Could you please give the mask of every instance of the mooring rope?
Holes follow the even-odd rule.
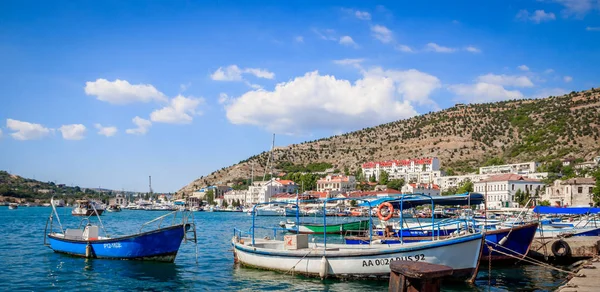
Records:
[[[577,275],[577,273],[557,268],[548,264],[531,259],[526,256],[522,258],[509,254],[496,249],[495,251],[501,254],[530,263],[531,264],[536,265],[547,268],[552,269],[573,275]]]
[[[296,264],[285,273],[283,274],[285,275],[289,273],[291,271],[295,270],[295,268],[304,258],[310,254],[313,250],[311,249],[308,253],[303,256]]]

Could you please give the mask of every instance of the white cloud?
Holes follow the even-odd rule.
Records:
[[[428,43],[426,46],[425,50],[434,52],[443,53],[451,53],[456,51],[456,49],[448,47],[441,46],[435,43]]]
[[[473,53],[480,53],[481,51],[480,49],[473,46],[468,46],[464,49],[467,51]]]
[[[93,126],[100,131],[97,132],[97,134],[102,135],[108,137],[110,137],[114,136],[117,132],[118,131],[116,127],[112,126],[105,127],[100,124],[97,123]]]
[[[554,72],[554,69],[548,68],[550,69],[546,69],[544,72],[545,74],[549,74]]]
[[[585,30],[590,31],[600,31],[600,27],[591,27],[589,26],[585,28],[587,29]]]
[[[323,29],[321,30],[314,28],[311,30],[320,38],[324,40],[332,41],[336,41],[338,40],[336,36],[335,35],[335,30],[331,29]]]
[[[63,125],[58,129],[62,134],[63,139],[68,140],[79,140],[83,139],[86,132],[86,127],[82,124],[70,124],[68,125]]]
[[[600,5],[597,0],[553,0],[556,2],[564,6],[564,9],[561,11],[564,16],[575,16],[580,18],[586,15],[590,11],[594,9],[598,9]]]
[[[143,135],[147,133],[152,124],[150,121],[139,117],[140,116],[137,116],[132,119],[133,122],[137,127],[138,128],[126,129],[126,133],[129,134],[139,135]]]
[[[416,70],[398,71],[376,68],[362,72],[362,78],[353,82],[328,75],[321,75],[316,71],[307,73],[290,81],[277,84],[273,91],[261,90],[250,91],[233,100],[225,106],[227,119],[234,124],[249,124],[267,128],[272,131],[287,133],[304,133],[313,129],[350,129],[379,124],[412,116],[417,114],[412,104],[434,104],[429,97],[432,92],[441,86],[439,79],[434,76]]]
[[[528,71],[530,70],[528,66],[524,65],[519,65],[521,66],[517,66],[518,69],[522,71]]]
[[[221,93],[219,94],[218,103],[220,104],[224,104],[228,102],[229,100],[229,96],[225,93]]]
[[[473,103],[498,101],[512,99],[519,99],[523,98],[523,94],[517,90],[507,90],[501,85],[483,82],[479,82],[474,84],[461,84],[451,85],[447,88],[459,97],[460,100]]]
[[[567,83],[572,81],[574,79],[570,76],[564,76],[563,79],[566,83],[567,81]]]
[[[531,15],[527,10],[520,10],[515,17],[516,19],[524,21],[528,21],[528,20],[538,24],[542,22],[547,21],[555,20],[556,18],[555,14],[551,12],[548,13],[543,10],[538,10],[534,11]]]
[[[498,75],[491,73],[477,77],[477,81],[483,83],[487,83],[505,86],[522,87],[533,87],[534,85],[532,81],[526,76],[507,75],[501,74],[503,75]]]
[[[85,93],[88,95],[96,96],[98,100],[104,101],[113,104],[126,104],[138,102],[166,101],[167,97],[153,86],[149,84],[139,84],[133,85],[128,82],[129,81],[117,79],[114,81],[110,81],[101,78],[92,82],[90,81],[86,82]]]
[[[358,46],[350,36],[342,36],[339,41],[340,44],[347,46],[358,47]]]
[[[294,39],[295,42],[299,43],[303,43],[304,41],[304,40],[303,36],[296,36]]]
[[[546,98],[550,96],[561,96],[566,94],[569,92],[565,89],[559,88],[545,88],[537,91],[533,96],[533,98]]]
[[[255,77],[267,79],[274,79],[275,74],[267,70],[258,68],[248,68],[242,69],[235,65],[231,65],[224,68],[220,66],[211,76],[211,80],[222,81],[243,81],[242,74],[250,74],[255,76]]]
[[[406,45],[399,44],[395,46],[395,49],[402,52],[410,53],[414,53],[415,51],[410,47]]]
[[[359,65],[365,60],[361,58],[357,58],[355,59],[348,59],[334,60],[333,63],[340,65],[352,65],[354,66]]]
[[[369,12],[363,11],[357,11],[359,10],[355,11],[355,15],[358,19],[365,20],[370,20],[371,18],[371,14]]]
[[[375,26],[371,26],[371,30],[372,34],[375,38],[383,43],[390,43],[393,39],[393,32],[386,27],[381,25],[373,25]]]
[[[187,124],[192,122],[193,116],[201,114],[201,112],[197,112],[196,109],[199,105],[204,103],[204,99],[200,98],[186,97],[179,95],[169,101],[171,102],[169,105],[161,109],[153,111],[150,116],[151,121],[156,122],[175,124]]]
[[[52,130],[43,126],[43,125],[16,120],[12,119],[6,119],[6,127],[10,130],[15,132],[10,134],[14,139],[19,140],[33,140],[40,139],[48,135]]]

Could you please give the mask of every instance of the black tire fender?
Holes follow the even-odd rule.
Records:
[[[565,241],[561,239],[554,242],[551,247],[552,253],[557,257],[566,257],[571,255],[571,249],[568,243]]]

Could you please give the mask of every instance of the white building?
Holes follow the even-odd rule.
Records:
[[[377,181],[378,180],[382,171],[388,172],[390,179],[403,179],[408,182],[414,182],[429,183],[434,181],[434,179],[441,176],[439,160],[436,156],[432,158],[424,158],[400,160],[396,160],[373,162],[367,162],[362,165],[363,176],[368,179],[374,174]]]
[[[232,205],[234,201],[239,202],[241,206],[246,205],[246,203],[249,192],[248,190],[232,190],[228,192],[227,192],[223,195],[223,199],[228,205]]]
[[[440,186],[441,190],[446,190],[452,187],[458,187],[464,182],[468,180],[474,183],[486,179],[491,176],[486,174],[485,175],[477,174],[467,174],[465,175],[447,176],[443,176],[439,178],[436,182]]]
[[[205,198],[206,194],[209,190],[213,190],[214,199],[218,198],[222,198],[224,194],[232,189],[231,187],[224,185],[220,185],[222,186],[210,186],[197,190],[192,193],[192,197],[203,199]]]
[[[345,192],[354,191],[356,186],[356,180],[354,176],[334,175],[327,175],[326,177],[317,181],[317,192],[334,191]]]
[[[432,196],[439,196],[440,194],[440,189],[439,185],[433,184],[424,184],[410,183],[405,185],[404,185],[401,190],[403,194],[418,194],[416,193]]]
[[[540,163],[534,162],[524,162],[526,163],[521,163],[501,165],[497,165],[482,167],[479,168],[479,174],[502,174],[509,173],[520,174],[524,174],[535,173]]]
[[[484,194],[486,196],[487,206],[488,209],[499,209],[503,207],[512,208],[518,208],[519,206],[518,202],[516,202],[515,193],[519,190],[525,193],[528,192],[531,196],[535,195],[536,191],[541,195],[544,187],[544,183],[535,179],[531,179],[521,175],[515,174],[499,174],[480,181],[474,182],[474,191]]]
[[[246,199],[247,204],[254,204],[258,203],[269,202],[272,195],[280,193],[295,193],[297,189],[297,184],[290,180],[282,180],[274,178],[268,181],[259,181],[253,182],[252,186],[250,186],[248,191],[249,195]]]
[[[121,194],[117,194],[114,198],[110,198],[109,201],[109,205],[118,205],[122,207],[123,207],[127,206],[127,202],[125,197]]]
[[[553,185],[546,188],[546,192],[542,196],[541,200],[547,200],[554,206],[590,206],[593,202],[593,189],[596,183],[594,178],[573,178],[565,181],[559,180],[554,181]]]

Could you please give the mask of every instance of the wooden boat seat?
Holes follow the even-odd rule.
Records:
[[[65,232],[64,238],[67,239],[79,239],[79,240],[83,238],[83,230],[79,229],[66,229]]]

